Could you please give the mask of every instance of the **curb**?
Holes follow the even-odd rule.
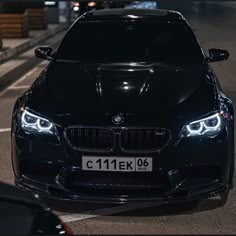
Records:
[[[18,56],[20,54],[33,47],[39,43],[45,40],[50,37],[51,37],[60,32],[66,29],[68,26],[64,24],[61,24],[54,28],[55,29],[48,30],[44,33],[35,38],[33,38],[30,40],[18,46],[5,51],[0,56],[0,64],[14,57],[14,56]]]

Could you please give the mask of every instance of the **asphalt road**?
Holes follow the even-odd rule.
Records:
[[[108,204],[89,204],[72,202],[54,201],[46,201],[46,204],[50,206],[60,216],[65,220],[75,233],[80,234],[153,234],[193,234],[225,234],[236,233],[236,193],[235,188],[230,193],[227,203],[221,207],[218,199],[209,199],[201,201],[198,205],[180,204],[174,204],[161,206],[149,205],[138,205],[120,206]],[[213,63],[213,66],[217,74],[225,92],[233,101],[236,107],[236,34],[236,3],[229,3],[225,2],[221,4],[210,3],[202,6],[194,3],[190,8],[181,10],[190,23],[198,37],[200,42],[204,48],[219,47],[225,48],[229,50],[231,55],[229,61]],[[0,94],[0,164],[1,168],[0,175],[0,181],[8,182],[13,185],[13,174],[11,166],[10,151],[10,133],[11,115],[14,103],[17,97],[25,91],[32,83],[47,62],[44,62],[36,67]]]

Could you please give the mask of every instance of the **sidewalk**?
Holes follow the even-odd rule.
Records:
[[[0,91],[7,87],[21,76],[23,76],[26,72],[32,68],[42,60],[40,60],[34,56],[34,48],[42,44],[50,45],[54,48],[56,47],[64,35],[66,30],[67,30],[68,26],[64,24],[59,24],[57,25],[49,25],[47,30],[38,30],[30,31],[30,37],[23,39],[3,39],[3,48],[0,52]]]

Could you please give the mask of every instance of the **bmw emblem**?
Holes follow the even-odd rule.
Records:
[[[112,122],[117,125],[122,124],[124,122],[124,118],[123,115],[119,114],[112,117]]]

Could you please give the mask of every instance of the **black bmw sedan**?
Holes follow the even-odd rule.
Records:
[[[231,100],[224,94],[210,63],[226,59],[230,56],[226,50],[213,48],[206,54],[201,47],[185,18],[178,12],[162,10],[124,9],[105,9],[86,13],[73,23],[58,47],[53,53],[51,46],[42,46],[35,50],[36,56],[50,61],[47,67],[42,71],[29,90],[16,100],[12,118],[12,159],[16,185],[21,188],[56,198],[85,201],[122,203],[133,202],[151,202],[191,201],[218,195],[224,196],[232,185],[234,166],[234,137],[233,108]]]

